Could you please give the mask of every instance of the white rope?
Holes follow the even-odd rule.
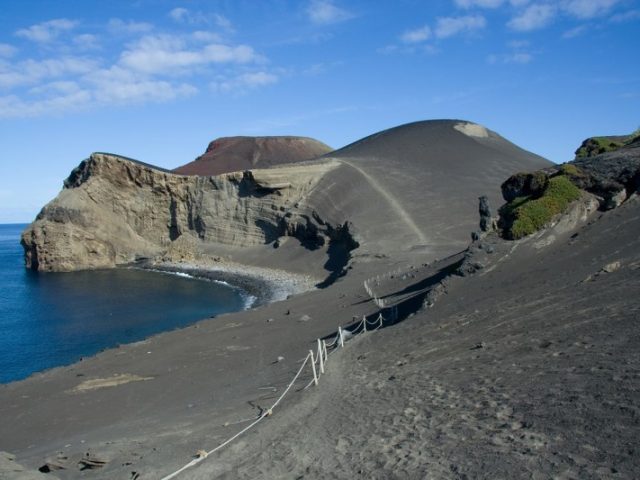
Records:
[[[298,378],[306,365],[309,358],[308,354],[294,377],[280,396],[269,409],[263,412],[256,420],[236,434],[204,455],[198,457],[193,460],[174,472],[162,478],[161,480],[169,480],[174,478],[187,469],[197,464],[210,455],[221,449],[252,428],[266,417],[272,415],[274,409],[282,400],[291,388]]]
[[[317,339],[317,345],[318,351],[316,356],[311,349],[304,359],[298,371],[282,393],[269,409],[265,411],[249,425],[213,449],[199,456],[174,472],[162,478],[161,480],[171,480],[187,469],[199,463],[210,455],[221,449],[252,428],[265,418],[273,414],[273,410],[277,407],[292,387],[299,377],[310,358],[313,375],[313,377],[309,382],[302,390],[310,388],[313,384],[318,385],[318,380],[319,376],[325,373],[324,369],[324,365],[329,355],[337,351],[338,347],[344,347],[344,343],[349,339],[359,334],[358,329],[362,327],[361,333],[367,333],[367,322],[371,325],[378,325],[373,331],[377,330],[383,327],[385,318],[380,313],[379,316],[375,321],[368,321],[365,315],[359,323],[352,330],[344,329],[338,326],[338,331],[333,341],[329,345],[323,340]],[[397,317],[397,307],[392,308],[392,316]],[[316,362],[320,367],[320,375],[316,371]],[[326,351],[329,348],[333,348],[331,352]],[[242,421],[235,423],[242,423]],[[249,419],[243,421],[249,421]]]
[[[339,336],[337,333],[336,335],[333,342],[325,344],[329,348],[333,347],[337,345],[339,340]]]

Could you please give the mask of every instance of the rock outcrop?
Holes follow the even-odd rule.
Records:
[[[615,150],[597,155],[584,157],[556,167],[551,167],[530,173],[520,173],[513,175],[504,182],[501,187],[503,198],[507,203],[501,207],[499,223],[505,238],[517,239],[537,232],[566,210],[570,203],[584,196],[584,192],[588,192],[590,198],[597,199],[601,210],[608,210],[618,207],[640,188],[640,142],[634,141]]]
[[[585,139],[577,150],[575,151],[576,159],[593,157],[608,152],[615,151],[638,140],[640,137],[640,130],[638,130],[629,135],[617,136],[606,136],[592,137]]]
[[[225,137],[214,140],[208,146],[205,153],[189,163],[174,169],[174,174],[208,176],[250,169],[267,168],[275,165],[293,163],[314,159],[328,153],[332,150],[329,146],[312,138],[289,136],[255,137]]]
[[[302,167],[292,166],[275,170],[237,172],[213,177],[182,176],[154,169],[144,164],[113,155],[98,153],[84,161],[65,182],[65,187],[58,197],[43,208],[33,225],[23,233],[22,239],[27,267],[35,270],[58,271],[109,267],[163,254],[180,244],[213,243],[241,247],[270,243],[283,235],[295,236],[306,242],[322,244],[343,227],[324,224],[319,217],[316,223],[304,210],[296,207],[323,174],[337,166],[335,162],[327,161]]]

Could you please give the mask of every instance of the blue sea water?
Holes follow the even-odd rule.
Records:
[[[24,269],[22,248],[19,242],[21,231],[27,226],[22,224],[0,225],[0,384],[22,379],[38,371],[75,362],[82,357],[94,354],[106,348],[140,340],[159,332],[189,325],[200,319],[245,308],[248,298],[243,292],[228,285],[174,275],[130,269],[120,269],[64,273],[37,273]]]

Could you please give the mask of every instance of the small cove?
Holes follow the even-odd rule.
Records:
[[[0,377],[0,384],[25,378],[34,373],[58,366],[67,365],[105,349],[140,340],[154,334],[190,325],[202,319],[246,308],[251,300],[243,291],[223,282],[207,281],[186,276],[133,269],[119,269],[62,273],[35,273],[24,269],[19,237],[26,224],[0,225]]]

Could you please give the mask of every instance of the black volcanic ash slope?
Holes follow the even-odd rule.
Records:
[[[427,252],[434,256],[441,256],[465,248],[470,232],[477,228],[477,208],[479,195],[487,195],[494,210],[502,203],[500,185],[504,179],[517,172],[533,170],[550,166],[551,162],[518,147],[497,134],[479,125],[459,120],[436,120],[412,123],[378,133],[329,154],[325,158],[334,158],[342,162],[342,166],[325,176],[310,198],[323,214],[324,218],[339,224],[347,220],[353,224],[363,251],[391,255],[403,252]]]

